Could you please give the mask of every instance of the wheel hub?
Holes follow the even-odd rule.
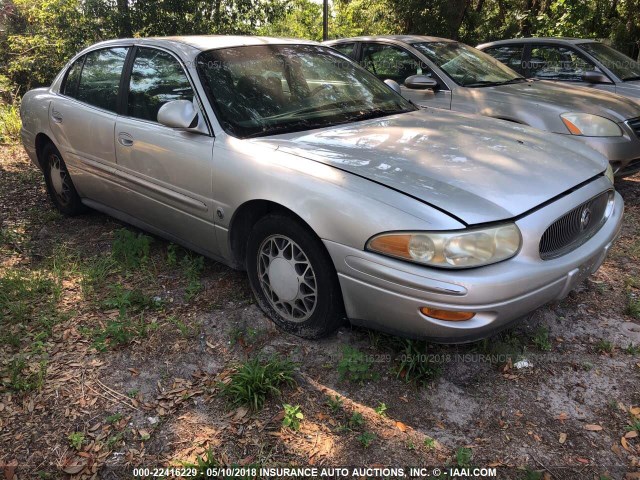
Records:
[[[305,253],[298,244],[291,239],[283,235],[272,235],[264,240],[260,246],[257,255],[257,265],[258,275],[263,293],[270,304],[282,317],[289,321],[300,322],[307,320],[314,313],[317,302],[317,283],[315,273],[310,262]]]
[[[299,287],[298,276],[293,265],[288,261],[282,257],[273,259],[269,266],[268,273],[269,281],[273,290],[279,298],[285,301],[290,301],[296,298]]]

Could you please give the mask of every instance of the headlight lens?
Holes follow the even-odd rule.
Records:
[[[606,177],[610,180],[613,185],[614,182],[614,172],[612,167],[611,164],[608,164],[607,167],[605,174]]]
[[[516,224],[507,224],[496,227],[445,232],[408,232],[388,233],[377,235],[368,241],[366,248],[371,251],[421,264],[444,268],[465,268],[474,267],[496,263],[514,256],[521,247],[521,234]]]
[[[623,133],[619,126],[613,121],[597,115],[582,113],[573,113],[569,112],[561,115],[561,119],[571,134],[575,135],[595,137],[615,137],[622,136]]]

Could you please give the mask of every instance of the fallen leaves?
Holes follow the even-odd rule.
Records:
[[[560,433],[559,438],[558,440],[560,444],[564,444],[565,443],[567,438],[567,434],[565,433]]]
[[[603,429],[603,427],[599,425],[595,424],[588,424],[584,426],[584,430],[585,429],[589,431],[602,431]]]

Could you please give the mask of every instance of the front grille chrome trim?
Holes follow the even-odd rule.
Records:
[[[589,200],[579,205],[554,221],[546,230],[542,236],[539,245],[539,251],[541,259],[550,260],[564,255],[578,248],[585,243],[599,231],[612,213],[614,201],[614,190],[610,189],[597,195]]]

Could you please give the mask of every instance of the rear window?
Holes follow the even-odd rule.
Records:
[[[123,47],[98,50],[88,53],[81,74],[76,98],[83,102],[109,111],[116,112],[119,87],[122,73],[128,49]]]
[[[77,98],[78,86],[79,81],[81,72],[85,57],[83,56],[74,62],[70,69],[68,70],[62,91],[63,94],[70,97]]]

